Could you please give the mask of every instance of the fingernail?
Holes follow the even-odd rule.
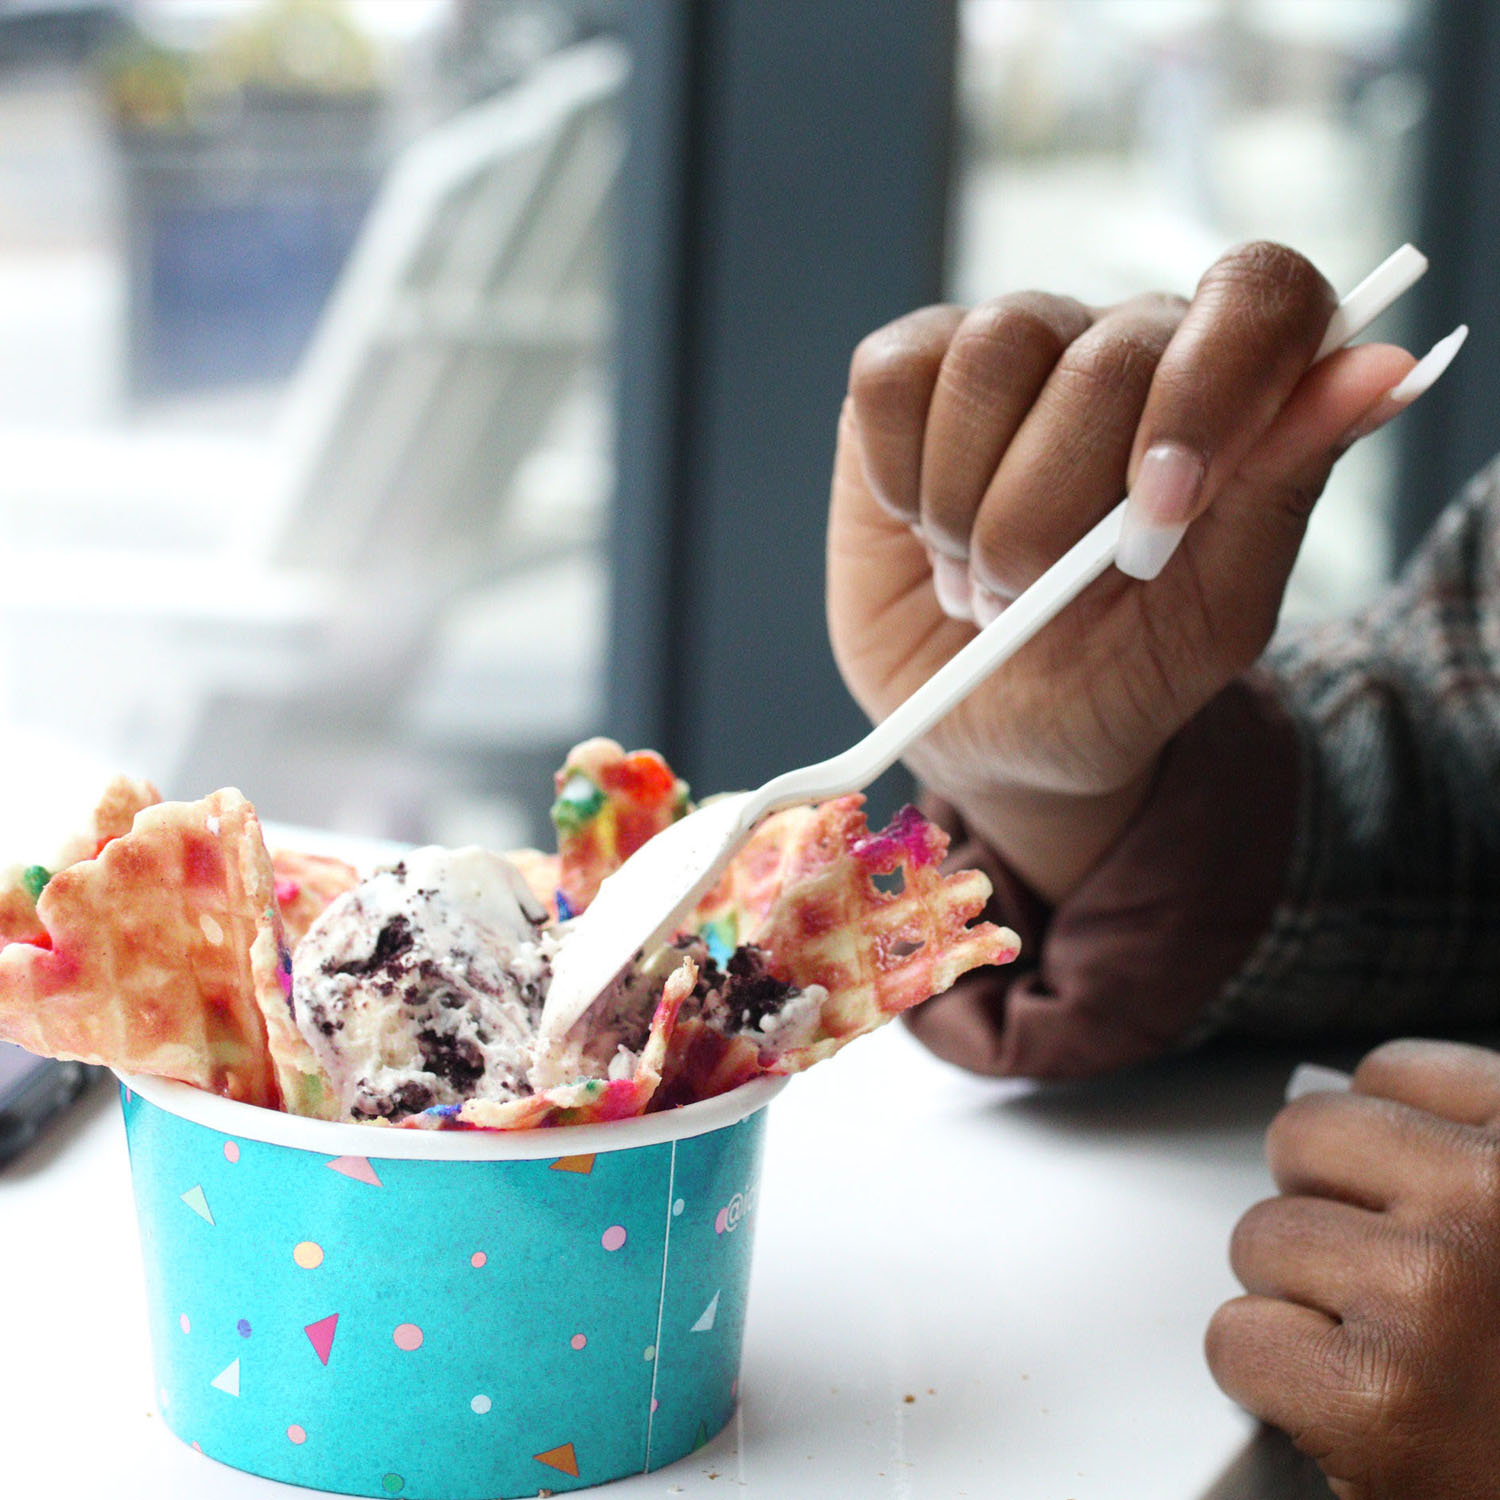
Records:
[[[1388,394],[1388,399],[1403,405],[1409,404],[1427,391],[1446,370],[1466,340],[1469,331],[1468,326],[1461,324],[1432,347]]]
[[[1006,601],[983,585],[972,583],[971,588],[971,610],[975,621],[981,629],[993,622],[1006,609]]]
[[[1123,520],[1115,564],[1120,571],[1130,577],[1145,581],[1153,580],[1163,569],[1175,551],[1187,529],[1186,523],[1160,525],[1142,520],[1138,514],[1128,509]]]
[[[1128,497],[1116,562],[1120,570],[1129,576],[1144,580],[1155,578],[1173,555],[1195,510],[1204,475],[1203,461],[1197,454],[1178,443],[1158,443],[1146,451]]]
[[[1285,1098],[1289,1102],[1310,1093],[1321,1092],[1343,1092],[1348,1090],[1353,1080],[1347,1073],[1318,1064],[1304,1062],[1297,1065],[1290,1076],[1285,1091]]]
[[[936,595],[942,610],[954,620],[973,621],[969,572],[965,561],[934,552],[931,556],[932,576]]]
[[[1130,496],[1133,509],[1137,509],[1142,519],[1161,526],[1188,522],[1193,517],[1204,474],[1204,463],[1199,455],[1181,444],[1170,442],[1154,444],[1143,456]]]
[[[1447,369],[1466,340],[1469,331],[1467,325],[1460,326],[1435,344],[1413,367],[1342,439],[1340,446],[1344,448],[1379,429],[1429,390]]]

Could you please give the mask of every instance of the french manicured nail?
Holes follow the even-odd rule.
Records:
[[[1466,340],[1469,331],[1467,325],[1461,325],[1431,348],[1396,386],[1392,387],[1343,439],[1340,446],[1344,448],[1377,430],[1428,391],[1446,370]]]
[[[1142,580],[1153,579],[1161,572],[1181,541],[1194,511],[1204,478],[1203,460],[1181,444],[1166,442],[1153,445],[1143,457],[1127,500],[1116,564],[1123,573]]]
[[[1347,1091],[1352,1083],[1352,1075],[1323,1065],[1303,1062],[1295,1067],[1288,1081],[1285,1092],[1285,1099],[1289,1102],[1310,1093]]]
[[[956,620],[972,621],[971,592],[968,566],[966,561],[932,551],[931,562],[934,588],[940,606],[947,615]]]
[[[971,585],[971,609],[975,621],[981,629],[993,622],[1005,609],[1006,601],[982,585],[976,583]]]

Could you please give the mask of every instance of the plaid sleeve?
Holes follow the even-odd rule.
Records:
[[[1299,739],[1301,764],[1298,827],[1284,892],[1265,934],[1204,1014],[1202,1028],[1284,1038],[1329,1031],[1356,1033],[1456,1029],[1500,1023],[1500,465],[1497,460],[1452,505],[1399,585],[1364,617],[1277,643],[1267,660]]]

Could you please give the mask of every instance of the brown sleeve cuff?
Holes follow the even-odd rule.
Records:
[[[1094,1074],[1149,1058],[1183,1041],[1268,927],[1282,893],[1293,850],[1298,812],[1299,754],[1295,727],[1266,678],[1254,674],[1230,686],[1185,726],[1171,742],[1145,804],[1120,839],[1061,906],[1052,912],[971,832],[955,809],[932,798],[924,808],[953,838],[949,864],[984,870],[996,889],[986,916],[1017,929],[1024,947],[1011,968],[979,970],[906,1016],[914,1034],[938,1056],[971,1070],[992,1075],[1061,1078]]]

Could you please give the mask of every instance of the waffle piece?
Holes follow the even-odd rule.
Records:
[[[40,893],[43,877],[50,878],[50,872],[38,867],[14,866],[0,875],[0,944],[16,942],[43,943],[46,938],[45,929],[36,913],[36,896]]]
[[[291,941],[275,889],[281,884],[273,863],[273,898],[264,909],[250,952],[253,997],[261,1015],[267,1047],[280,1096],[280,1108],[286,1112],[322,1119],[338,1119],[337,1099],[330,1078],[297,1026],[291,1007],[292,975]],[[334,871],[319,871],[319,875],[330,882],[339,877]],[[315,891],[309,890],[301,910],[317,899]],[[300,894],[290,900],[294,910],[299,909]]]
[[[680,1017],[670,1036],[662,1083],[649,1104],[652,1111],[672,1108],[716,1096],[772,1071],[791,1071],[769,1067],[757,1046],[743,1037],[732,1035],[707,1022],[700,1014]]]
[[[162,803],[140,810],[130,831],[108,841],[97,856],[76,861],[52,876],[36,903],[48,946],[14,941],[0,949],[0,1035],[35,1052],[172,1077],[245,1102],[277,1108],[281,1101],[261,1010],[272,998],[256,992],[274,984],[284,1009],[284,995],[277,977],[281,944],[270,862],[252,806],[236,791],[224,789],[196,803]]]
[[[791,1073],[805,1069],[916,1004],[951,987],[960,975],[977,966],[1012,962],[1020,948],[1015,933],[986,922],[971,923],[990,898],[990,881],[978,870],[943,876],[938,867],[949,841],[913,808],[904,808],[887,828],[871,835],[861,810],[863,797],[851,796],[779,813],[765,823],[695,914],[700,926],[734,927],[737,944],[754,944],[769,955],[772,975],[802,991],[825,990],[810,1038],[780,1051],[717,1023],[711,1008],[682,1017],[670,1037],[663,1084],[654,1102],[663,1107],[718,1093],[760,1073]]]
[[[581,912],[592,900],[601,882],[650,837],[685,814],[689,806],[687,784],[676,777],[659,754],[648,750],[626,754],[618,743],[605,738],[594,738],[575,746],[554,778],[557,796],[550,813],[558,834],[560,867],[555,908],[563,921]]]
[[[830,841],[832,831],[821,815],[821,805],[788,808],[764,819],[728,866],[719,882],[695,907],[691,925],[725,953],[746,942],[752,942],[785,888],[815,866],[827,863],[838,851]]]
[[[57,862],[58,869],[93,856],[110,840],[130,832],[137,814],[145,808],[161,802],[160,792],[150,782],[117,775],[106,787],[93,813],[91,829],[69,841],[60,852]]]
[[[647,1110],[660,1083],[672,1033],[682,1004],[693,992],[698,976],[697,964],[686,957],[666,981],[653,1015],[648,1036],[630,1078],[589,1079],[544,1090],[530,1097],[503,1102],[476,1100],[410,1117],[401,1123],[406,1128],[466,1128],[512,1130],[600,1123],[639,1116]]]
[[[283,920],[287,944],[294,949],[307,930],[333,900],[358,883],[359,874],[351,865],[334,858],[290,850],[277,850],[272,853],[275,898]]]
[[[46,931],[36,911],[37,898],[55,872],[97,854],[110,840],[128,832],[138,811],[161,800],[156,788],[149,783],[118,775],[108,784],[91,817],[89,830],[69,837],[50,865],[15,866],[0,873],[0,944],[17,941],[45,944]]]

